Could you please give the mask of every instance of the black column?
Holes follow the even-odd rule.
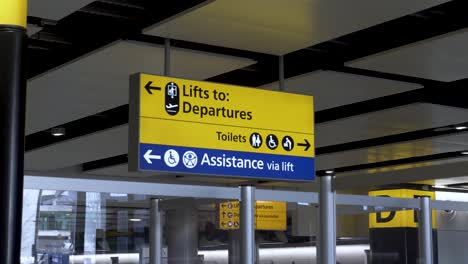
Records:
[[[0,25],[0,213],[0,263],[5,264],[17,264],[20,260],[21,238],[23,181],[24,143],[25,115],[25,89],[26,85],[24,55],[26,40],[25,28],[20,27]]]

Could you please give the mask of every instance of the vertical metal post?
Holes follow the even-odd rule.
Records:
[[[240,263],[240,258],[241,254],[240,251],[241,239],[240,230],[229,230],[228,233],[228,264],[236,264]]]
[[[171,72],[170,74],[170,39],[165,39],[164,44],[165,44],[164,47],[165,54],[164,61],[164,75],[166,76],[170,76]]]
[[[160,199],[151,199],[150,224],[150,264],[162,264],[162,213],[160,209]]]
[[[319,250],[321,247],[320,242],[321,244],[320,231],[320,213],[319,211],[320,209],[318,205],[316,207],[316,238],[315,236],[316,244],[315,242],[316,258],[317,256],[316,262],[317,264],[321,263],[321,259],[320,250]]]
[[[37,264],[38,262],[37,245],[39,233],[40,215],[40,206],[42,202],[42,191],[44,190],[39,190],[36,210],[35,225],[34,245],[33,255],[34,257],[34,264]]]
[[[332,175],[327,175],[325,176],[319,177],[320,192],[319,193],[319,216],[320,222],[318,252],[317,252],[320,257],[321,264],[336,264],[336,226],[335,193],[332,186]]]
[[[432,212],[430,204],[430,197],[424,196],[426,197],[420,197],[419,229],[419,235],[420,259],[420,263],[425,264],[433,264],[433,252],[432,229]]]
[[[255,255],[256,250],[255,239],[255,225],[254,221],[255,215],[254,216],[255,202],[255,187],[251,186],[241,186],[240,219],[241,239],[241,264],[254,264],[256,256]]]
[[[168,259],[167,264],[198,264],[198,245],[199,241],[198,232],[198,211],[195,204],[192,204],[184,204],[182,207],[174,209],[168,209],[165,211],[167,216],[167,233]]]
[[[0,264],[15,264],[20,262],[22,210],[23,186],[24,142],[26,85],[25,64],[26,34],[27,0],[1,0],[0,5],[0,158]]]
[[[150,264],[161,264],[162,262],[162,226],[162,213],[160,209],[160,199],[151,199],[151,205],[150,228]],[[164,75],[169,77],[170,73],[170,40],[165,38],[164,45]]]
[[[280,56],[279,57],[279,91],[285,91],[285,85],[284,68],[284,56],[282,55]]]

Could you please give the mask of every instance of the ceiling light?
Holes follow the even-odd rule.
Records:
[[[329,174],[333,174],[334,172],[334,170],[326,170],[325,173]]]
[[[133,218],[129,219],[129,221],[134,222],[139,222],[142,220],[137,218],[136,218]]]
[[[453,127],[438,127],[440,128],[435,128],[434,130],[435,132],[439,132],[448,131],[453,129]]]
[[[455,129],[458,130],[463,130],[468,128],[467,126],[456,126]]]
[[[468,151],[464,151],[460,153],[463,155],[468,155]]]
[[[110,196],[113,197],[127,197],[127,194],[119,193],[110,193]]]
[[[309,206],[310,204],[306,202],[297,202],[298,205]]]
[[[51,130],[51,134],[56,137],[63,136],[65,135],[65,128],[61,127],[55,127],[57,128],[52,128]]]

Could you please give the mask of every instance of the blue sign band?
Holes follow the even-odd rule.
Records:
[[[211,175],[235,177],[244,177],[264,179],[290,180],[309,181],[314,180],[315,176],[315,162],[313,157],[304,157],[280,155],[209,149],[147,144],[141,143],[139,149],[139,169],[147,171],[163,171],[181,173]]]

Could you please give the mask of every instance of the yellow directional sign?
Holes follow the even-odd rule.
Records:
[[[260,150],[250,147],[248,135],[259,131],[253,128],[233,127],[226,129],[214,124],[210,124],[187,122],[183,122],[171,120],[161,119],[141,118],[141,127],[140,136],[141,142],[163,142],[167,145],[176,146],[191,146],[195,144],[210,149],[226,149],[245,152],[254,152],[273,153],[294,156],[303,156],[304,148],[296,148],[292,151],[288,151],[281,147],[273,150],[266,147]],[[288,136],[295,138],[303,138],[308,140],[310,144],[314,144],[314,139],[313,135],[305,135],[297,133],[279,131],[274,133],[276,137],[281,138]],[[158,133],[154,132],[156,128],[164,128],[164,130],[157,129]],[[313,149],[309,151],[313,154]]]
[[[150,171],[161,171],[244,177],[291,180],[312,180],[315,174],[314,163],[314,131],[313,98],[308,96],[256,89],[230,85],[143,74],[136,74],[131,77],[130,98],[130,132],[129,161],[131,170]]]
[[[233,201],[231,202],[224,202],[219,204],[219,212],[218,216],[219,224],[219,228],[224,230],[237,229],[239,228],[240,224],[240,207],[239,209],[240,203],[237,201]]]
[[[286,202],[257,201],[255,207],[255,228],[258,230],[274,230],[281,231],[286,230],[287,226],[286,215],[287,214],[286,207]],[[239,214],[240,210],[238,201],[231,202],[219,203],[219,228],[225,230],[239,229],[241,223]]]
[[[417,210],[390,210],[374,213],[369,213],[369,228],[386,228],[409,227],[418,227]],[[396,198],[415,198],[423,196],[427,196],[431,197],[431,201],[435,199],[435,193],[432,191],[415,190],[407,189],[393,189],[391,190],[383,190],[373,191],[369,192],[369,196],[391,197]],[[436,211],[432,209],[432,218],[433,228],[436,228]]]

